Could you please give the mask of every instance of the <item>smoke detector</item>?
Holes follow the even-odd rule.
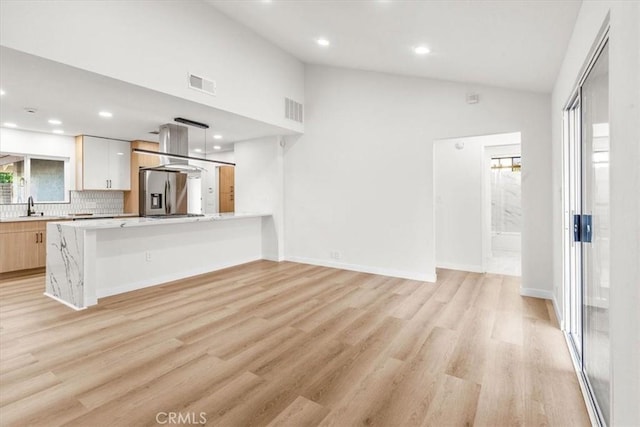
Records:
[[[475,104],[479,103],[479,94],[475,93],[468,93],[466,96],[466,100],[467,104]]]

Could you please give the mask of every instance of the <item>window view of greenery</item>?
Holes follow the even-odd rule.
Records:
[[[12,194],[13,173],[1,171],[0,174],[0,204],[7,204],[11,202]]]
[[[65,180],[65,168],[67,163],[64,159],[58,160],[34,158],[27,156],[0,154],[0,204],[13,204],[26,203],[30,195],[36,203],[49,202],[66,202],[67,186]]]

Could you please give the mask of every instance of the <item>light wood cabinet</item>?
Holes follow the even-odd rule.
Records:
[[[153,155],[132,152],[130,160],[130,191],[124,192],[124,212],[127,213],[139,214],[139,169],[142,167],[152,167],[160,165],[160,157]],[[138,140],[131,142],[131,150],[137,148],[157,152],[159,149],[159,144],[156,142],[143,141]]]
[[[0,223],[0,273],[44,267],[46,263],[46,221],[23,221],[25,222]]]
[[[130,142],[90,136],[77,136],[76,141],[76,189],[81,190],[114,190],[127,191],[131,189],[130,165],[131,151],[131,146]]]
[[[219,213],[234,212],[235,208],[234,170],[234,166],[222,166],[218,168],[219,178]]]

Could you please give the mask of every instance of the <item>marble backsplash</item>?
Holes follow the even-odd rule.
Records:
[[[521,172],[515,172],[508,169],[493,169],[491,177],[491,208],[492,232],[496,233],[505,232],[521,232],[522,228],[521,187]]]
[[[44,212],[44,215],[62,216],[63,215],[83,213],[104,214],[119,214],[123,213],[124,207],[123,197],[124,195],[122,191],[70,191],[70,203],[35,203],[35,210],[37,213]],[[26,214],[27,210],[27,204],[0,204],[0,217],[5,218],[18,217]]]

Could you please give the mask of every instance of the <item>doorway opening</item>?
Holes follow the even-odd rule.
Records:
[[[438,140],[434,142],[434,202],[436,267],[475,272],[489,272],[519,276],[521,271],[521,237],[522,221],[520,179],[520,132],[508,133]],[[504,165],[504,169],[492,168],[492,158],[498,159],[497,166]],[[507,173],[507,162],[511,165]]]
[[[522,212],[521,200],[522,196],[521,185],[521,152],[520,143],[511,145],[491,146],[485,146],[485,175],[487,171],[487,162],[490,183],[487,197],[490,211],[490,234],[485,251],[485,271],[491,273],[521,276],[521,256]]]

